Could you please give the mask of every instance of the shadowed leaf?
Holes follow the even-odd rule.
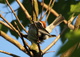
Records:
[[[0,30],[5,32],[6,34],[8,30],[8,28],[7,27],[1,24],[0,25]]]
[[[6,2],[6,0],[0,0],[0,4],[1,3],[5,4]],[[16,0],[8,0],[10,4]]]
[[[57,55],[61,54],[65,52],[72,47],[79,42],[80,42],[80,30],[78,30],[76,31],[68,32],[65,37],[69,39],[66,40],[68,40],[60,49],[57,54]],[[75,53],[75,51],[78,52],[78,50],[76,49],[72,52]],[[78,48],[78,46],[75,47]],[[76,52],[75,56],[77,54]],[[79,48],[80,48],[80,47],[79,46]]]

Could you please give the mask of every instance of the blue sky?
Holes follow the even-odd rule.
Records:
[[[20,56],[21,57],[30,57],[28,56],[17,48],[17,47],[12,44],[4,39],[4,38],[0,36],[0,50],[1,50],[15,54]],[[0,14],[1,14],[10,22],[16,18],[11,14],[13,13],[10,13],[6,15],[5,14],[6,11],[10,9],[5,7],[4,8],[4,4],[0,4]],[[48,51],[56,51],[54,52],[48,53],[43,56],[45,57],[55,57],[55,55],[57,51],[60,47],[62,43],[61,42],[59,39],[58,42]],[[41,44],[41,48],[43,49],[51,43],[55,38],[51,38],[46,40]],[[59,30],[59,26],[57,26],[52,32],[51,34],[55,34],[58,35],[60,33]],[[17,9],[19,7],[17,3],[15,1],[11,6],[14,8],[12,9]],[[0,52],[0,57],[11,57],[11,56],[1,53]],[[9,30],[7,34],[13,38],[17,40],[16,38],[9,33]],[[22,42],[20,38],[18,40],[22,45]],[[2,20],[1,18],[0,20]],[[58,55],[57,57],[59,57]],[[16,7],[15,8],[15,6],[16,6]],[[45,19],[45,18],[44,17],[44,19]],[[24,32],[23,31],[23,33],[24,33]]]

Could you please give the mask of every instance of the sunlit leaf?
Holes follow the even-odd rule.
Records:
[[[70,11],[73,12],[80,12],[80,2],[76,4],[72,4],[71,7]]]

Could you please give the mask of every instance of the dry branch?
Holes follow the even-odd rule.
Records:
[[[52,4],[50,5],[52,6],[48,6],[52,8],[54,6],[55,0],[53,0]],[[47,21],[49,16],[51,12],[49,11],[47,16],[46,17],[46,21]]]
[[[13,30],[10,26],[2,21],[0,21],[0,25],[1,24],[9,28],[9,29]]]
[[[1,31],[0,32],[0,36],[1,36],[5,39],[13,44],[17,47],[24,52],[28,54],[24,47],[16,40],[7,35],[5,32]]]
[[[27,32],[24,26],[23,26],[18,17],[10,5],[8,1],[9,0],[6,0],[6,2],[9,7],[16,18],[18,22],[25,32],[28,33],[28,30]]]
[[[50,7],[47,7],[49,6],[44,3],[40,2],[39,3],[40,5],[46,9],[47,9],[54,15],[57,17],[60,15],[55,11],[55,10]],[[68,24],[68,21],[66,20],[63,21],[65,22],[63,23]],[[71,23],[70,26],[73,26]],[[49,8],[50,9],[48,9],[48,8]]]
[[[15,24],[17,28],[18,32],[19,30],[20,36],[20,37],[24,45],[24,47],[28,53],[29,54],[31,53],[29,51],[26,47],[26,46],[22,33],[21,33],[19,28],[16,22],[15,23]]]
[[[14,54],[4,51],[0,50],[0,52],[11,56],[16,57],[21,57]]]
[[[12,24],[10,23],[0,14],[0,16],[11,28],[17,33],[18,33],[19,36],[20,34]]]
[[[53,14],[54,14],[57,18],[59,15],[56,11],[49,7],[48,8],[48,4],[47,6],[46,4],[41,2],[40,5],[46,9],[47,9]]]
[[[26,15],[27,18],[31,21],[32,18],[26,9],[22,4],[20,1],[21,0],[16,0],[16,1],[20,6]]]

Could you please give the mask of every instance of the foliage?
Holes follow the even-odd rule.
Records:
[[[67,33],[66,32],[65,38],[67,38],[67,42],[61,47],[58,53],[58,54],[62,53],[66,51],[70,48],[76,44],[80,42],[80,30],[76,30],[78,31],[71,31]],[[75,52],[75,54],[76,54],[76,53]],[[79,56],[78,55],[78,57],[79,57]]]

